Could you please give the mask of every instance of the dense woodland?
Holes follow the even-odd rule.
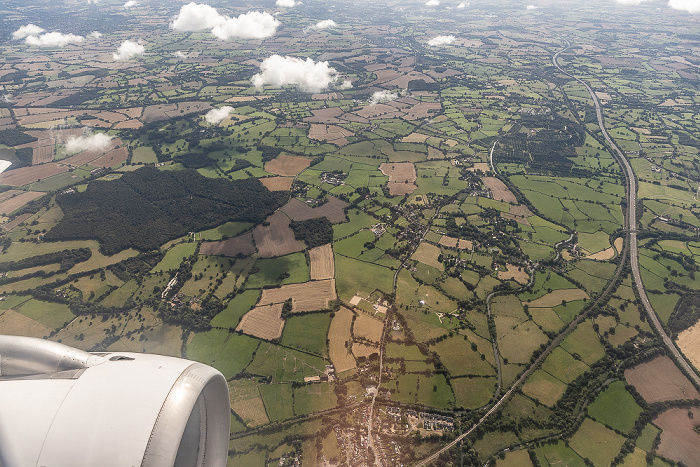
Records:
[[[113,181],[92,181],[84,193],[63,194],[56,199],[65,214],[57,226],[45,235],[44,240],[97,239],[101,244],[101,249],[108,255],[130,247],[143,251],[156,248],[171,239],[196,231],[216,226],[228,221],[261,222],[285,201],[286,194],[269,192],[257,179],[234,181],[209,179],[192,170],[173,172],[163,172],[151,167],[145,167]]]
[[[333,241],[333,231],[332,224],[326,217],[322,217],[301,221],[293,221],[289,224],[295,234],[295,238],[298,240],[302,240],[307,244],[309,248],[320,246]]]

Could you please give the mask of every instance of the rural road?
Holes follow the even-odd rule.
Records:
[[[584,85],[589,92],[595,104],[599,126],[606,140],[615,153],[628,181],[628,210],[625,225],[630,234],[629,247],[633,276],[640,297],[647,313],[656,330],[662,338],[664,343],[674,356],[677,363],[692,379],[696,386],[700,387],[700,378],[687,362],[666,333],[661,324],[649,301],[644,288],[639,270],[636,224],[636,180],[631,166],[623,153],[610,137],[605,128],[601,106],[596,94],[587,83],[564,71],[557,63],[558,56],[569,48],[571,44],[567,42],[566,47],[555,54],[552,59],[552,63],[559,71]],[[519,387],[548,355],[584,318],[586,313],[582,313],[565,328],[540,355],[530,367],[518,378],[495,404],[467,431],[463,433],[439,450],[415,464],[416,467],[424,467],[437,460],[440,455],[458,444],[475,430],[507,401],[512,392]],[[615,276],[606,289],[596,300],[595,304],[607,293],[612,291],[614,283],[624,263],[620,263]]]
[[[609,146],[613,149],[616,156],[625,173],[628,183],[628,213],[625,226],[629,232],[629,241],[630,261],[633,277],[638,295],[646,312],[658,335],[660,335],[665,345],[673,355],[677,364],[693,381],[696,387],[700,387],[700,378],[696,372],[688,363],[665,331],[647,296],[642,280],[639,267],[639,258],[636,225],[637,215],[636,211],[637,203],[637,182],[632,168],[628,160],[609,135],[604,124],[602,108],[598,97],[588,83],[564,71],[557,62],[558,55],[570,48],[568,41],[566,47],[553,56],[552,62],[559,71],[574,79],[586,88],[595,104],[598,124],[603,135]]]

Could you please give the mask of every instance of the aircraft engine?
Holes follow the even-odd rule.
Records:
[[[0,467],[31,466],[178,466],[225,466],[227,461],[230,419],[230,408],[227,384],[220,372],[206,365],[182,359],[149,354],[120,352],[88,353],[59,343],[33,338],[0,335]]]

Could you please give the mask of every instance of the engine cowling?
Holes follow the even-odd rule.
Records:
[[[10,467],[19,466],[226,466],[230,423],[230,408],[227,384],[220,372],[206,365],[182,359],[157,355],[121,352],[89,353],[57,343],[33,338],[0,335],[0,466]]]

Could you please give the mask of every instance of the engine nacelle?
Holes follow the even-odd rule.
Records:
[[[0,336],[0,467],[27,466],[225,466],[227,461],[230,421],[230,407],[227,383],[221,373],[207,365],[173,357],[125,352],[89,353],[50,341],[26,337]]]

